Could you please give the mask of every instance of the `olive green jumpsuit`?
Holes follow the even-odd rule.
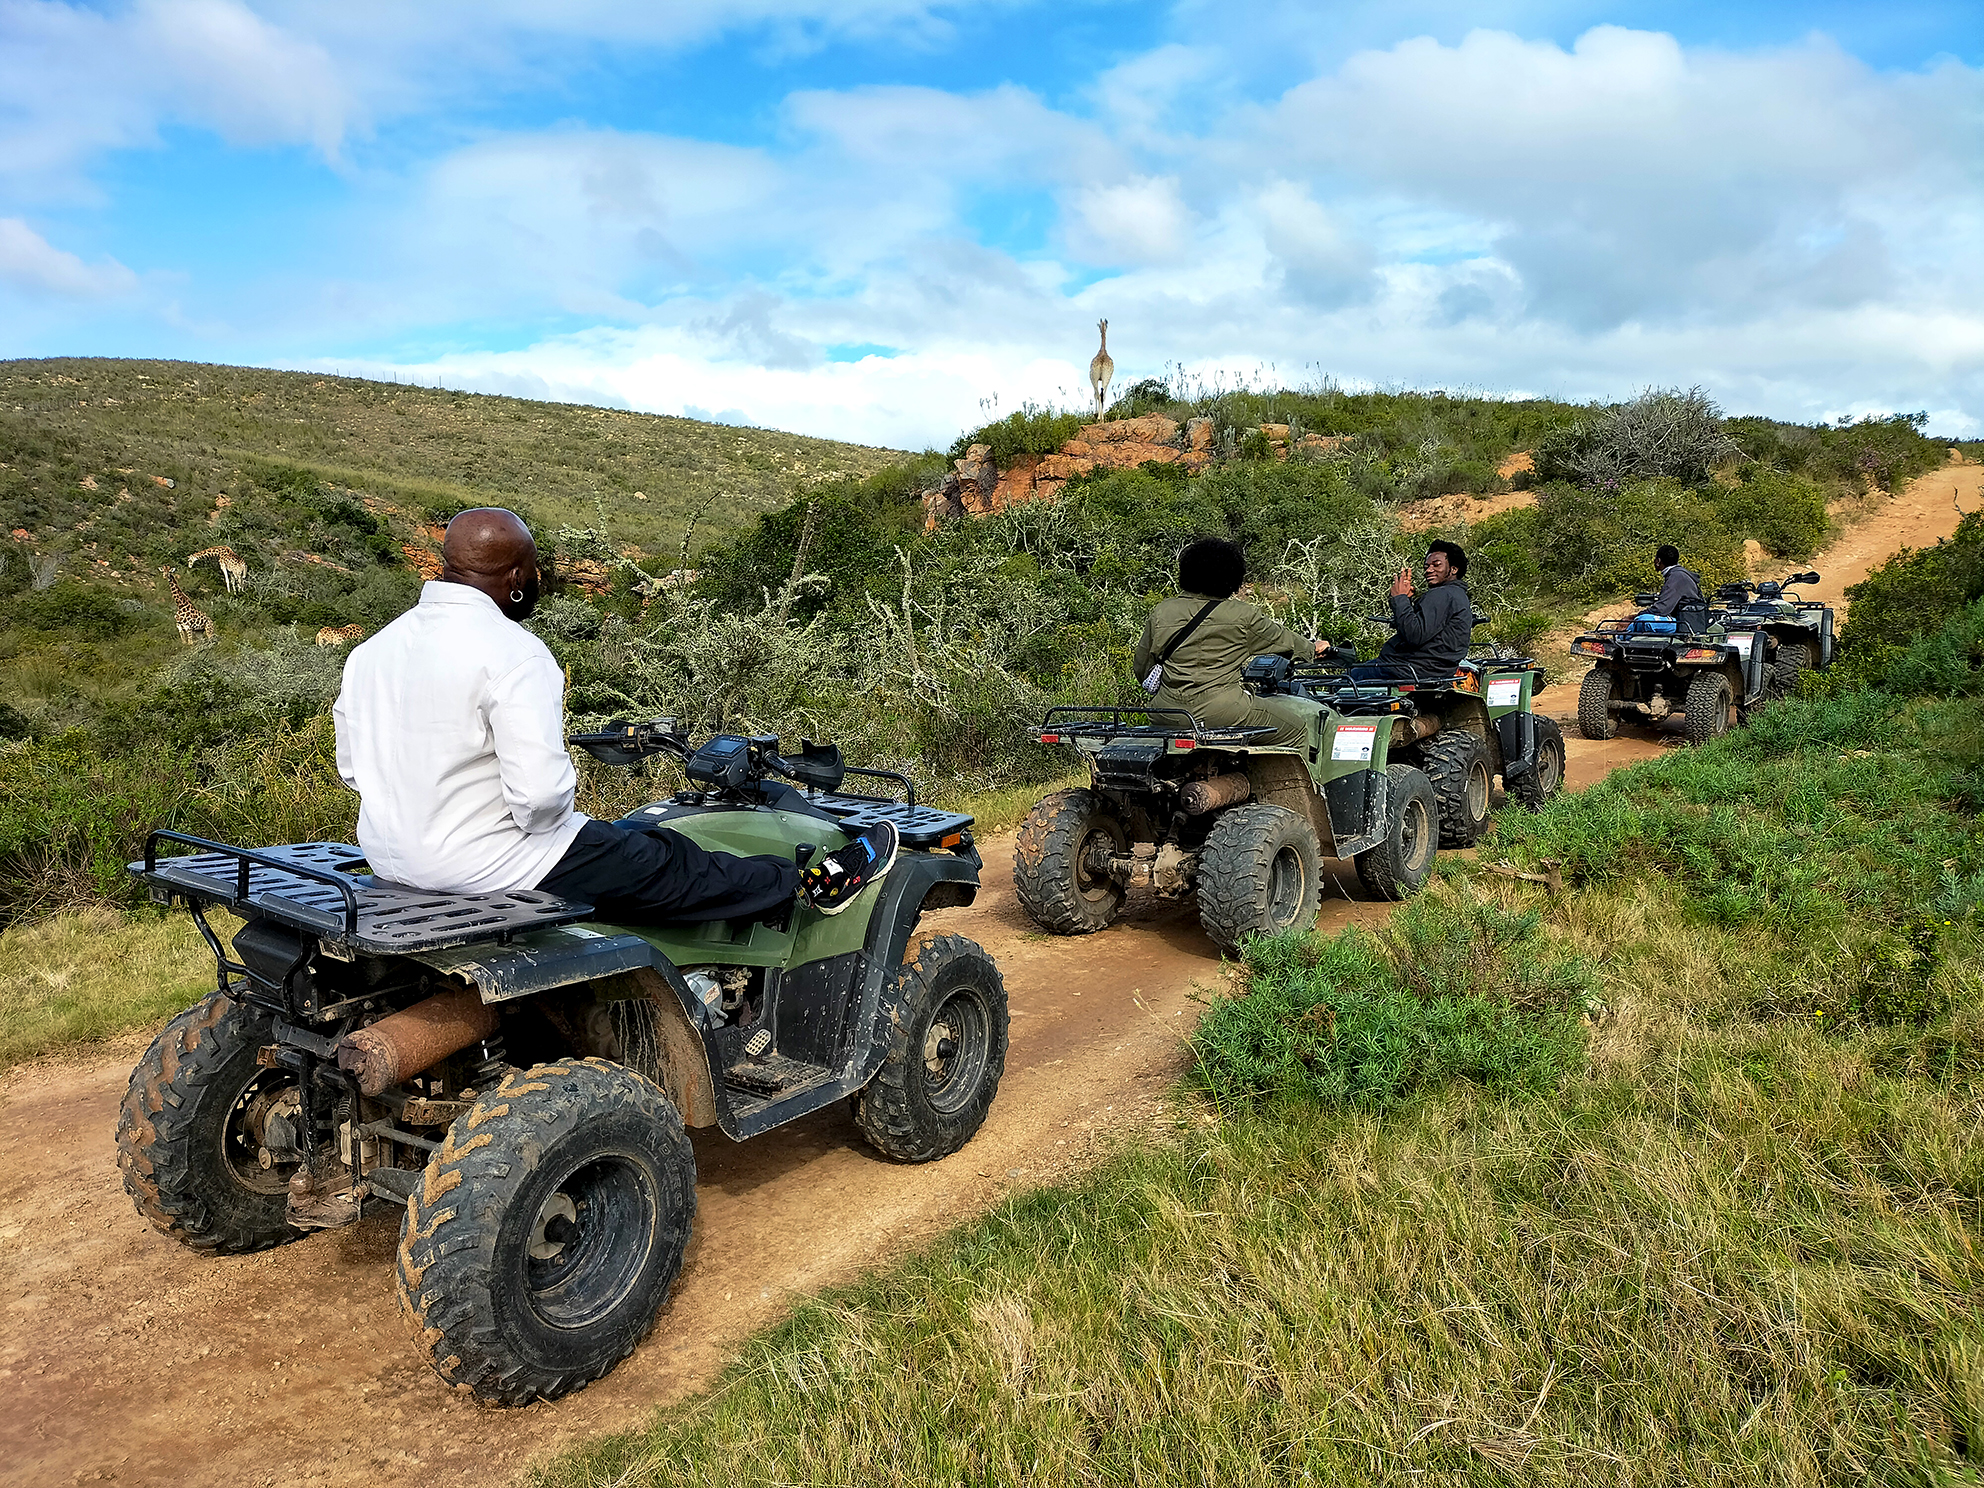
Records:
[[[1164,664],[1164,681],[1148,706],[1185,710],[1212,727],[1274,726],[1273,744],[1298,747],[1312,743],[1316,722],[1324,710],[1320,704],[1292,697],[1256,697],[1243,689],[1240,678],[1248,661],[1256,655],[1311,656],[1314,644],[1247,601],[1228,597],[1192,632]],[[1137,678],[1145,677],[1166,645],[1212,598],[1187,592],[1155,606],[1132,656]]]

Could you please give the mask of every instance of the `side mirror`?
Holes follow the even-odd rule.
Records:
[[[1809,571],[1789,576],[1784,582],[1788,583],[1803,584],[1816,583],[1820,581],[1820,574],[1815,571]]]

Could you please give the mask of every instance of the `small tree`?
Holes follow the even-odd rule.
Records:
[[[1667,476],[1694,486],[1705,482],[1716,467],[1744,453],[1724,431],[1719,408],[1700,386],[1684,392],[1649,388],[1633,400],[1556,431],[1541,441],[1535,455],[1538,478],[1568,480],[1587,488],[1610,489],[1625,481]]]

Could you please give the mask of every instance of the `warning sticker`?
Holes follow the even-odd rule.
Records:
[[[1520,678],[1490,680],[1487,691],[1487,702],[1490,707],[1515,706],[1520,700],[1522,682]]]
[[[1376,725],[1344,724],[1337,728],[1332,744],[1331,759],[1339,761],[1369,761],[1372,757],[1377,729]]]
[[[1741,655],[1748,657],[1755,634],[1747,632],[1732,633],[1728,638],[1729,644]]]

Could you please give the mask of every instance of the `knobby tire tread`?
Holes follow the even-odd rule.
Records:
[[[634,1351],[651,1327],[677,1277],[696,1208],[694,1155],[678,1111],[659,1087],[628,1067],[600,1058],[568,1058],[512,1072],[452,1124],[407,1204],[395,1263],[400,1306],[437,1375],[487,1401],[514,1406],[557,1398],[602,1377]],[[504,1333],[492,1302],[492,1286],[506,1286],[510,1278],[494,1276],[493,1255],[507,1197],[536,1171],[520,1158],[542,1154],[594,1115],[627,1110],[652,1128],[661,1184],[656,1247],[665,1253],[652,1312],[612,1344],[611,1355],[561,1368],[520,1356]]]
[[[1013,873],[1016,892],[1028,914],[1043,928],[1061,936],[1095,933],[1112,925],[1127,895],[1118,889],[1108,912],[1099,918],[1078,892],[1078,853],[1096,818],[1109,815],[1104,798],[1090,789],[1076,788],[1048,795],[1035,805],[1021,824],[1015,846]]]
[[[1437,830],[1437,800],[1425,775],[1409,765],[1395,763],[1386,766],[1389,783],[1388,802],[1393,814],[1386,824],[1386,838],[1379,845],[1357,856],[1356,865],[1361,882],[1378,897],[1392,901],[1402,900],[1422,885],[1431,873],[1438,852],[1429,855],[1426,870],[1415,883],[1405,868],[1399,835],[1408,794],[1423,792],[1428,804],[1429,828]]]
[[[1266,912],[1273,862],[1283,845],[1293,843],[1303,861],[1308,886],[1291,928],[1312,926],[1320,903],[1321,853],[1312,829],[1293,812],[1271,804],[1255,803],[1233,807],[1217,818],[1200,851],[1196,880],[1196,896],[1202,928],[1222,951],[1234,951],[1247,934],[1274,933]]]
[[[1726,733],[1729,725],[1728,710],[1732,695],[1727,677],[1719,672],[1705,671],[1698,674],[1690,681],[1685,702],[1684,733],[1690,743],[1701,744]]]
[[[266,1015],[217,991],[169,1021],[135,1067],[120,1109],[115,1137],[123,1185],[141,1214],[161,1231],[194,1250],[223,1255],[254,1253],[301,1237],[286,1221],[286,1196],[273,1196],[271,1222],[246,1225],[220,1217],[199,1183],[195,1146],[207,1140],[199,1098],[235,1054],[272,1038]]]
[[[1486,743],[1470,731],[1456,729],[1439,732],[1419,746],[1419,767],[1433,785],[1438,819],[1439,846],[1447,850],[1472,847],[1488,823],[1487,809],[1477,821],[1470,817],[1465,796],[1466,779],[1477,757],[1484,775],[1489,773],[1490,763]]]
[[[1567,754],[1561,729],[1553,720],[1537,715],[1535,722],[1537,764],[1510,788],[1509,795],[1522,807],[1533,810],[1540,809],[1563,787],[1567,765]],[[1555,779],[1547,789],[1543,783],[1541,765],[1546,749],[1553,749],[1556,763]]]
[[[974,942],[958,935],[922,935],[912,940],[899,973],[883,1063],[873,1079],[855,1098],[853,1114],[867,1141],[889,1159],[907,1164],[931,1162],[961,1148],[983,1123],[1002,1077],[1009,1044],[1009,1012],[1003,979],[993,958]],[[917,1085],[927,1022],[943,999],[937,995],[945,971],[968,962],[988,1005],[990,1043],[980,1087],[964,1110],[939,1113],[922,1100]]]
[[[1606,706],[1614,697],[1616,680],[1610,671],[1602,667],[1593,667],[1581,681],[1578,704],[1578,721],[1580,733],[1587,739],[1603,741],[1615,737],[1618,727],[1616,719]]]

